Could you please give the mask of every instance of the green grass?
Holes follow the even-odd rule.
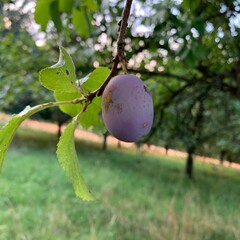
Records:
[[[183,174],[184,163],[183,159],[175,159],[164,156],[155,157],[145,154],[134,154],[134,152],[118,151],[113,149],[105,152],[101,151],[97,145],[93,146],[89,143],[79,142],[77,144],[81,168],[86,181],[98,200],[94,202],[84,202],[76,198],[70,184],[62,172],[56,159],[55,152],[56,137],[50,134],[30,131],[19,131],[6,157],[0,180],[0,240],[20,240],[24,239],[45,240],[73,240],[78,239],[85,240],[149,240],[153,239],[172,240],[240,240],[240,175],[238,171],[200,163],[195,163],[195,181],[189,181]]]

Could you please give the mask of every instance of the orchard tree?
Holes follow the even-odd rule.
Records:
[[[43,88],[37,79],[39,68],[42,68],[48,64],[54,59],[56,55],[54,51],[49,51],[51,44],[46,44],[42,47],[38,47],[38,33],[32,28],[33,22],[31,22],[32,17],[31,12],[31,8],[32,1],[28,0],[18,1],[14,3],[10,1],[6,1],[0,5],[0,15],[3,20],[0,24],[0,33],[1,37],[0,56],[1,67],[0,76],[1,91],[0,98],[0,110],[10,113],[19,113],[25,106],[37,104],[40,101],[51,101],[54,99],[45,88]],[[50,120],[58,124],[58,136],[60,136],[62,124],[69,120],[68,116],[55,108],[53,109],[46,109],[33,117]]]
[[[206,118],[205,123],[199,120],[213,110],[205,102],[200,109],[200,103],[196,102],[195,106],[191,104],[197,94],[202,95],[200,86],[206,89],[212,89],[208,94],[208,98],[216,92],[222,91],[228,99],[234,98],[239,102],[238,86],[239,78],[239,24],[237,20],[239,17],[239,1],[234,1],[230,3],[225,1],[216,1],[212,2],[204,1],[184,1],[180,4],[170,5],[169,9],[164,12],[162,22],[156,24],[149,41],[150,48],[155,48],[156,55],[155,60],[159,59],[159,53],[163,58],[163,62],[160,73],[155,72],[159,65],[153,63],[154,68],[152,74],[156,80],[167,82],[164,95],[159,105],[156,105],[160,113],[165,112],[166,105],[176,110],[178,119],[177,124],[179,132],[178,139],[183,142],[187,149],[188,155],[188,160],[186,166],[186,173],[190,173],[192,159],[191,155],[199,144],[203,145],[211,131],[207,133],[203,130],[207,127],[208,119]],[[155,127],[151,130],[155,132],[159,126],[163,123],[163,114],[155,115]],[[172,86],[175,80],[179,81],[178,85]],[[147,76],[147,71],[138,71]],[[149,64],[153,61],[152,54],[149,60]],[[237,128],[228,131],[235,131],[240,132]],[[219,113],[225,110],[218,108]],[[199,105],[199,114],[196,109]],[[218,101],[217,97],[216,99],[211,102]],[[183,91],[187,92],[186,96]]]
[[[30,103],[36,103],[40,100],[50,101],[52,98],[48,95],[46,90],[42,88],[40,84],[37,80],[39,68],[43,68],[46,64],[50,64],[50,61],[54,59],[51,54],[47,56],[49,49],[47,45],[43,48],[38,48],[35,43],[33,37],[27,29],[30,28],[29,17],[30,17],[26,9],[26,6],[29,1],[24,1],[22,7],[17,7],[8,1],[5,1],[6,3],[0,5],[0,17],[4,20],[0,22],[0,34],[1,38],[0,53],[0,60],[1,64],[0,79],[1,90],[0,99],[0,111],[4,110],[10,112],[14,112],[18,111]],[[27,87],[31,85],[31,88]]]
[[[203,147],[203,151],[208,155],[213,157],[217,157],[220,159],[221,163],[229,158],[234,162],[239,162],[238,156],[240,151],[239,144],[240,118],[240,102],[236,99],[232,99],[229,95],[229,93],[224,93],[219,91],[215,91],[211,96],[208,102],[206,116],[208,123],[204,130],[205,134],[209,134],[209,138],[206,141]],[[218,110],[221,109],[221,111]]]

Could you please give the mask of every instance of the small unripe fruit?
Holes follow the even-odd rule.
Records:
[[[126,75],[119,75],[113,78],[106,87],[103,93],[102,100],[102,114],[105,125],[109,132],[115,137],[120,140],[127,142],[135,142],[140,138],[148,134],[152,126],[153,120],[153,105],[152,98],[147,88],[144,84],[143,81],[134,75],[124,74]]]

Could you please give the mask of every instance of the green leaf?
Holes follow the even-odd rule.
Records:
[[[194,21],[193,23],[193,27],[196,28],[196,29],[200,35],[201,36],[203,36],[205,32],[205,22],[203,18],[202,17],[197,17]]]
[[[86,39],[90,37],[90,26],[88,22],[87,15],[86,13],[85,15],[85,10],[82,8],[76,9],[78,8],[74,8],[72,18],[72,22],[74,26],[74,27],[79,35],[84,39]]]
[[[57,149],[57,154],[58,160],[61,166],[65,173],[69,178],[73,185],[73,187],[75,191],[76,196],[84,200],[94,200],[94,198],[90,192],[89,191],[81,175],[79,163],[75,147],[74,140],[74,132],[78,122],[78,117],[75,117],[71,123],[67,126],[62,135],[58,144]]]
[[[63,47],[60,47],[60,52],[59,61],[54,65],[50,67],[43,69],[40,73],[40,81],[44,87],[53,91],[54,91],[54,96],[57,101],[70,101],[77,98],[81,98],[81,94],[76,82],[75,67],[71,57]],[[69,104],[67,105],[60,106],[61,110],[66,113],[73,117],[77,115],[81,111],[82,105],[78,104]]]
[[[73,4],[74,0],[59,0],[59,10],[62,12],[71,13],[73,6]]]
[[[82,127],[86,129],[92,128],[93,130],[98,132],[102,132],[105,130],[104,125],[101,119],[101,113],[100,115],[101,109],[101,99],[100,97],[96,97],[88,107],[85,114],[82,115],[79,122]],[[110,71],[108,68],[104,67],[100,67],[96,69],[91,73],[89,74],[84,78],[78,81],[81,86],[81,87],[85,93],[86,93],[90,92],[99,88],[99,87],[104,81],[107,77],[109,75]]]
[[[195,44],[195,46],[193,46],[193,49],[195,57],[199,60],[204,60],[207,56],[208,52],[206,47],[204,45],[200,44]]]
[[[182,48],[179,50],[178,55],[180,56],[181,60],[184,60],[187,56],[188,55],[190,50],[186,45],[185,43]]]
[[[92,102],[88,107],[86,111],[81,117],[79,121],[80,125],[84,128],[86,129],[93,130],[96,132],[98,132],[103,133],[105,129],[101,116],[101,98],[99,97],[95,97]]]
[[[0,130],[0,171],[1,171],[3,164],[4,157],[7,149],[14,135],[14,134],[21,123],[25,118],[21,117],[15,116]]]
[[[54,65],[50,67],[46,68],[41,71],[39,77],[40,81],[44,87],[53,91],[64,92],[77,92],[78,90],[75,81],[76,83],[75,67],[71,57],[63,47],[60,47],[60,56],[58,62]]]
[[[37,112],[49,107],[57,106],[58,104],[59,103],[54,103],[50,102],[50,103],[41,104],[31,108],[30,106],[27,106],[23,111],[18,114],[13,116],[9,121],[0,131],[0,171],[1,171],[3,164],[4,157],[10,143],[16,131],[22,122],[29,117]]]
[[[98,5],[96,0],[82,0],[82,2],[84,5],[85,6],[90,10],[95,12],[96,11],[98,10]]]
[[[60,106],[60,109],[64,112],[71,116],[71,117],[75,117],[81,111],[82,107],[83,106],[79,103],[80,104],[69,104]],[[78,92],[70,93],[57,92],[54,92],[54,96],[57,102],[58,101],[70,101],[74,99],[82,97],[80,96],[82,95]]]
[[[87,93],[97,89],[104,81],[107,77],[109,75],[110,71],[108,68],[104,67],[100,67],[96,69],[91,73],[89,74],[84,78],[80,80],[79,81],[80,84],[85,93]]]
[[[38,0],[36,4],[34,16],[35,22],[41,25],[41,29],[44,31],[45,31],[48,23],[51,17],[50,16],[50,5],[54,0]]]
[[[183,0],[182,5],[184,8],[188,10],[189,9],[192,11],[196,10],[199,6],[201,2],[201,0],[193,0],[195,1],[191,0]]]
[[[51,3],[50,6],[50,13],[52,21],[53,21],[56,28],[59,33],[63,28],[60,14],[59,10],[58,3],[59,2],[55,1]]]
[[[195,54],[193,50],[194,49],[190,49],[190,50],[187,55],[186,58],[188,66],[193,68],[196,67],[196,66],[198,62],[198,58]]]

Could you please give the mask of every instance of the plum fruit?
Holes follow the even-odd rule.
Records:
[[[102,100],[102,116],[106,127],[111,134],[118,139],[127,142],[135,142],[140,138],[148,134],[152,126],[153,120],[153,103],[152,98],[148,90],[143,81],[134,75],[125,74],[123,75],[119,75],[113,78],[108,84],[105,89],[103,93]]]

